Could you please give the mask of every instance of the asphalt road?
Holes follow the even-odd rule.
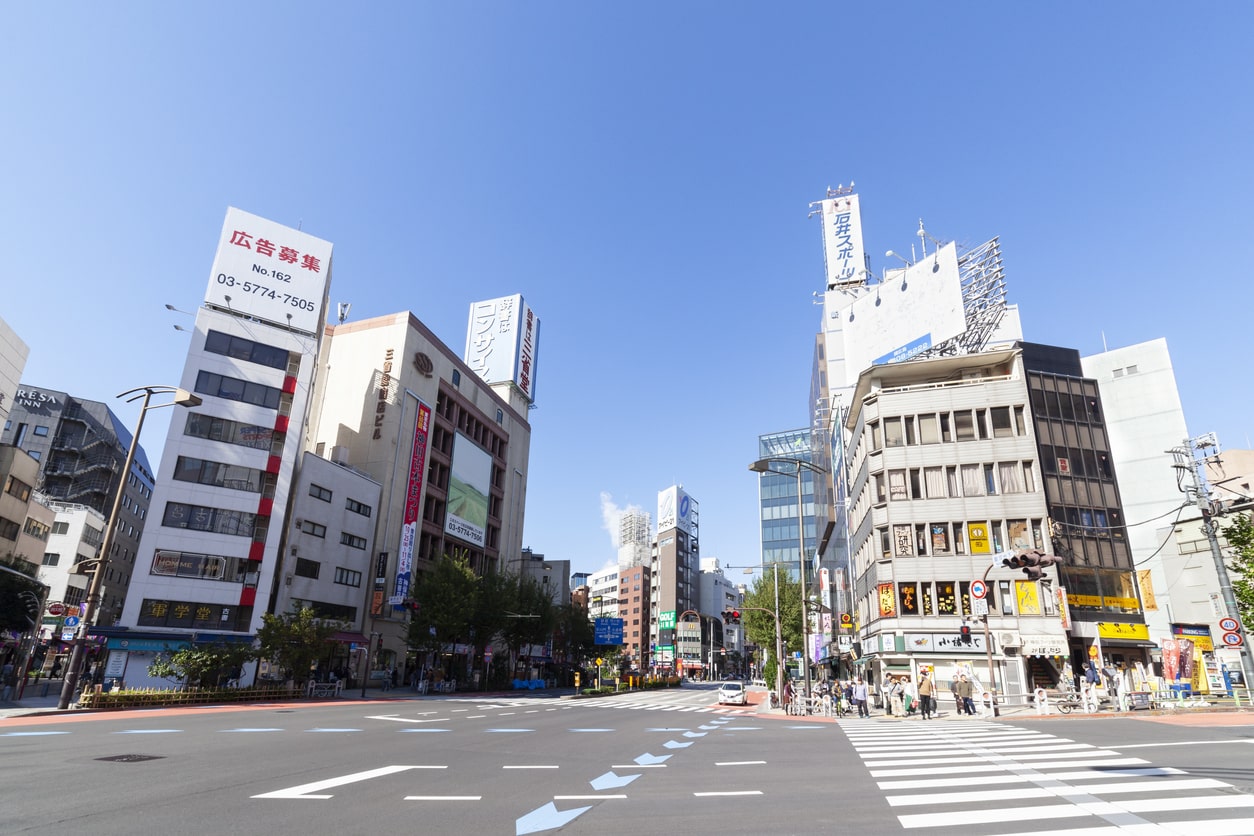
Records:
[[[532,695],[486,700],[455,696],[415,700],[185,709],[0,720],[0,784],[5,790],[0,832],[63,830],[92,834],[181,833],[244,834],[527,834],[882,834],[924,830],[930,834],[1187,834],[1254,834],[1250,714],[1152,717],[901,720],[797,718],[717,705],[713,685],[579,701]]]

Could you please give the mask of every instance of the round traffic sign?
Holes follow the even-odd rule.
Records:
[[[64,618],[63,625],[65,627],[76,627],[80,622],[79,616],[68,616]]]
[[[970,592],[971,596],[978,599],[982,599],[986,596],[987,590],[986,582],[978,579],[971,582],[970,587]]]
[[[1226,617],[1219,620],[1219,626],[1222,632],[1236,632],[1240,630],[1240,625],[1236,619],[1230,617]]]
[[[60,602],[52,602],[47,605],[47,611],[50,616],[59,617],[67,610],[64,604]]]
[[[1221,637],[1221,640],[1224,645],[1228,647],[1240,647],[1243,643],[1242,637],[1239,633],[1233,632],[1224,632]]]

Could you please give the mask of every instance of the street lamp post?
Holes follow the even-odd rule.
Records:
[[[784,648],[779,603],[779,584],[778,575],[779,561],[771,564],[773,571],[773,577],[774,611],[765,608],[746,606],[739,608],[745,611],[755,611],[764,612],[772,615],[775,625],[776,664],[777,674],[775,684],[777,693],[782,692],[782,686],[785,675],[785,666],[783,656]],[[727,566],[726,568],[743,568],[747,575],[762,567]]]
[[[802,662],[805,697],[811,696],[811,678],[810,665],[808,596],[807,587],[807,560],[805,542],[804,501],[802,470],[806,469],[816,474],[827,473],[826,469],[801,459],[786,457],[770,457],[753,462],[749,467],[750,470],[759,474],[775,472],[769,467],[773,463],[794,464],[797,486],[798,517],[799,529],[799,556],[802,629]]]
[[[139,387],[117,395],[130,403],[142,398],[143,402],[137,423],[118,482],[99,555],[93,573],[86,600],[86,609],[74,642],[57,709],[66,710],[73,699],[81,674],[89,630],[94,624],[115,532],[125,487],[134,461],[146,413],[150,409],[176,405],[192,407],[202,404],[201,398],[181,388],[161,385]],[[174,399],[167,403],[150,405],[151,398],[156,394],[171,395]]]

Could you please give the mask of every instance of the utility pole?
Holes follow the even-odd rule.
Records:
[[[1203,468],[1207,458],[1219,455],[1219,445],[1214,432],[1191,439],[1185,439],[1183,445],[1168,451],[1175,457],[1175,468],[1189,473],[1190,487],[1184,489],[1187,497],[1196,504],[1200,512],[1203,531],[1210,547],[1226,615],[1241,622],[1236,600],[1218,539],[1218,529],[1214,521],[1209,489],[1206,483]],[[1246,633],[1246,625],[1242,625],[1240,655],[1244,684],[1248,692],[1254,682],[1254,667]],[[1196,455],[1197,450],[1213,452],[1204,454],[1200,460]]]

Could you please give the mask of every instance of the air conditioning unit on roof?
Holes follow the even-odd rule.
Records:
[[[1022,645],[1021,639],[1019,634],[1015,632],[998,632],[998,642],[1003,647],[1018,647]]]

